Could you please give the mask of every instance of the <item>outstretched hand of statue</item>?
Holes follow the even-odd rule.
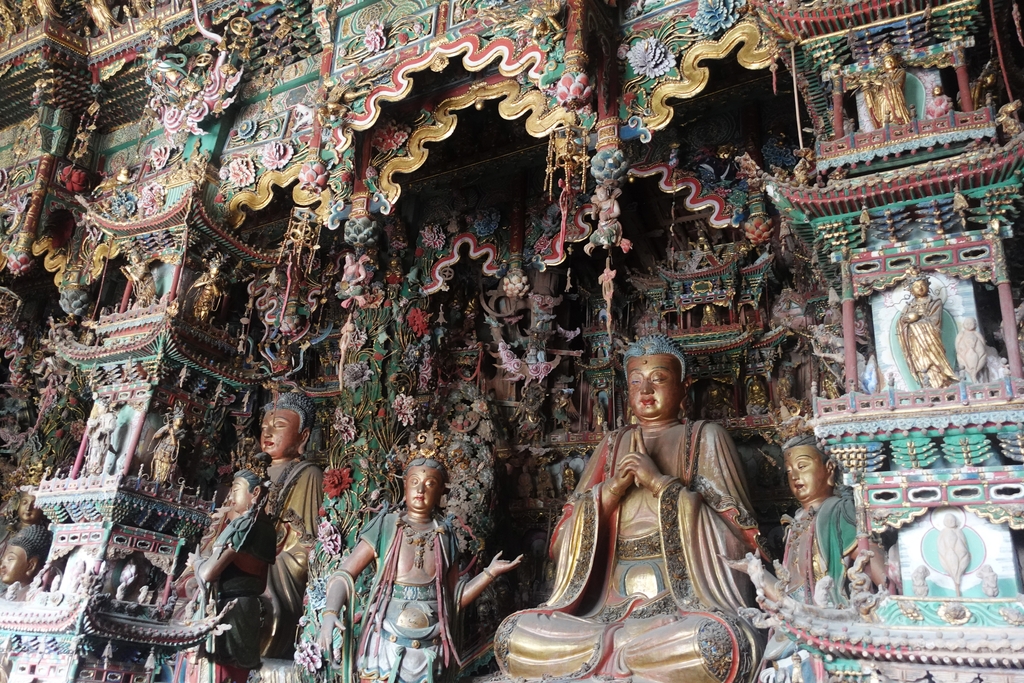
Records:
[[[488,566],[483,572],[492,578],[510,571],[519,565],[523,558],[522,553],[512,561],[501,560],[502,552],[498,552],[493,558]]]
[[[761,559],[754,554],[748,552],[744,558],[736,560],[726,558],[726,563],[733,569],[747,574],[759,595],[763,595],[773,602],[778,602],[780,595],[775,577],[765,570]]]

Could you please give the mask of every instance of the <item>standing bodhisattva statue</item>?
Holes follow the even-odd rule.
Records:
[[[555,588],[545,605],[513,614],[502,623],[495,638],[495,653],[502,671],[514,679],[587,679],[604,676],[642,681],[700,683],[747,682],[753,680],[763,644],[753,627],[737,614],[748,603],[749,579],[726,564],[757,548],[757,530],[739,457],[728,432],[715,423],[680,420],[683,398],[684,356],[674,343],[662,335],[637,340],[625,354],[630,406],[639,423],[610,434],[599,446],[587,466],[554,531],[551,552],[556,564]]]
[[[460,613],[499,575],[518,567],[522,556],[511,561],[501,560],[499,552],[482,572],[469,580],[460,580],[458,547],[451,519],[438,516],[438,507],[448,481],[447,468],[433,457],[416,457],[408,462],[404,476],[405,510],[381,513],[363,527],[355,547],[329,581],[318,641],[323,651],[332,653],[335,630],[341,631],[343,680],[386,681],[393,683],[434,683],[459,663],[456,632]],[[362,619],[362,635],[357,645],[351,638],[351,611],[346,620],[338,616],[354,596],[354,580],[371,562],[375,564],[368,605]]]

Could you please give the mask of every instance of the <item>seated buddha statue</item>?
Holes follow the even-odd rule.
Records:
[[[625,353],[629,405],[638,423],[609,434],[597,448],[567,502],[552,537],[551,554],[557,568],[554,589],[546,604],[512,614],[500,625],[495,638],[495,652],[501,670],[511,678],[533,680],[544,678],[584,680],[609,677],[658,682],[717,683],[753,680],[763,644],[755,630],[737,611],[748,604],[749,579],[726,563],[758,548],[756,527],[738,453],[724,428],[711,422],[681,420],[685,359],[680,349],[665,336],[651,336],[636,341]]]

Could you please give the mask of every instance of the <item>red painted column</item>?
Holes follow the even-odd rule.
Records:
[[[838,91],[833,91],[833,116],[834,138],[841,138],[844,134],[843,99],[843,93]]]
[[[89,436],[89,432],[87,429],[83,434],[82,441],[78,450],[70,478],[73,479],[77,479],[83,464],[86,451],[88,446]]]
[[[841,85],[841,81],[838,75],[835,75],[833,81],[833,89],[832,93],[833,105],[833,125],[834,131],[833,138],[838,139],[844,136],[844,120],[843,91]]]
[[[1003,328],[1003,333],[1011,375],[1016,378],[1024,378],[1024,371],[1022,365],[1015,321],[1015,314],[1011,289],[1009,281],[1004,281],[997,284]]]
[[[959,97],[961,111],[966,112],[973,112],[979,103],[974,103],[970,89],[970,84],[963,42],[961,38],[954,38],[952,42],[952,64],[955,70],[958,85]]]
[[[119,310],[119,315],[127,312],[133,290],[133,282],[128,279],[122,298]]]
[[[168,302],[174,301],[177,297],[183,270],[188,255],[189,235],[189,229],[186,223],[183,235],[183,246],[179,262],[176,264],[170,290],[167,296]]]
[[[1006,266],[1006,258],[1002,238],[1000,220],[993,220],[989,225],[985,233],[992,247],[993,264],[992,280],[997,286],[1002,322],[1004,341],[1006,347],[1007,359],[1011,375],[1015,378],[1024,378],[1016,326],[1016,320],[1010,281]]]
[[[148,400],[145,405],[137,412],[132,422],[132,429],[125,451],[122,475],[127,476],[134,458],[134,454],[138,446],[145,421],[146,414],[148,410]]]
[[[844,260],[840,263],[842,280],[842,318],[844,349],[844,370],[847,392],[853,392],[857,390],[858,383],[856,349],[855,324],[855,301],[849,259],[849,248],[844,248]]]
[[[854,330],[855,322],[854,300],[850,298],[842,301],[843,334],[844,344],[844,357],[846,384],[847,392],[857,391],[857,374],[856,343]]]
[[[975,110],[975,104],[972,100],[969,77],[966,65],[960,65],[955,68],[960,96],[960,103],[962,111],[967,112],[971,112]]]

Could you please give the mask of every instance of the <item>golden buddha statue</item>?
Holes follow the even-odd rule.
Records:
[[[514,613],[501,624],[495,638],[495,655],[503,672],[514,679],[582,679],[631,676],[634,681],[716,683],[753,680],[763,644],[752,626],[737,614],[748,603],[749,581],[745,575],[730,568],[726,562],[758,548],[756,527],[737,450],[725,429],[715,423],[682,421],[684,354],[665,336],[651,336],[635,342],[625,354],[630,406],[639,423],[607,435],[589,462],[554,531],[551,552],[556,564],[555,586],[549,600],[538,608]]]
[[[932,295],[927,277],[922,276],[912,281],[909,288],[913,298],[896,320],[898,341],[911,374],[922,387],[941,388],[955,383],[959,380],[948,360],[942,338],[942,323],[943,303],[939,298]]]
[[[275,563],[270,567],[266,594],[271,603],[266,619],[261,652],[265,658],[289,659],[293,656],[299,618],[303,615],[303,601],[308,575],[308,558],[315,541],[323,495],[323,471],[302,457],[315,416],[313,400],[303,394],[285,393],[264,407],[260,444],[262,450],[272,458],[266,473],[271,482],[266,509],[277,530],[277,555]]]
[[[904,90],[906,72],[900,65],[898,57],[894,54],[888,53],[883,55],[881,71],[873,76],[864,87],[864,96],[874,127],[879,128],[889,123],[906,124],[911,121],[912,116],[908,107]]]
[[[192,315],[195,320],[201,323],[209,323],[213,313],[218,310],[224,294],[224,279],[221,273],[221,269],[223,265],[223,258],[217,255],[208,262],[208,270],[199,277],[191,286],[189,291],[194,293],[192,308]]]

